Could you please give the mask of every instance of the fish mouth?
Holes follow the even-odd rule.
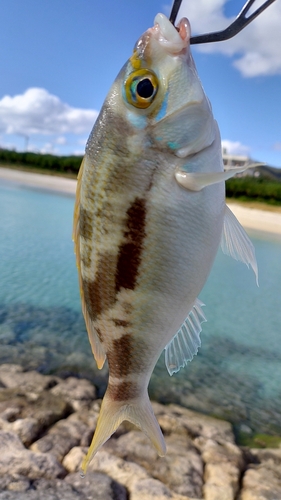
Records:
[[[190,24],[187,18],[182,18],[176,28],[164,14],[157,14],[154,21],[154,26],[149,30],[152,35],[164,49],[171,53],[176,54],[181,52],[189,46],[190,39],[191,33]]]

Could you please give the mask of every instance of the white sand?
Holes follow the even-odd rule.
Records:
[[[74,195],[76,190],[76,180],[62,177],[25,172],[1,167],[0,170],[0,184],[2,179],[6,181],[13,182],[22,185],[27,185],[36,188],[55,191]],[[229,203],[230,208],[243,226],[248,229],[267,232],[281,235],[281,212],[268,211],[255,208],[250,208],[240,205],[237,203]]]
[[[75,194],[76,190],[76,180],[63,177],[54,176],[50,175],[44,175],[35,173],[27,172],[5,168],[0,167],[0,184],[2,179],[6,181],[13,182],[19,185],[25,185],[36,188],[55,191],[70,194]]]
[[[228,203],[229,207],[235,215],[244,228],[260,231],[272,233],[276,234],[281,235],[281,212],[268,211],[255,208],[250,208],[240,205],[237,203]]]

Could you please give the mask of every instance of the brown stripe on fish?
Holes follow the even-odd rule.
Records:
[[[116,319],[112,319],[112,320],[114,324],[114,325],[118,327],[118,326],[125,327],[123,328],[130,326],[130,322],[126,321],[127,320]]]
[[[80,236],[82,236],[85,240],[89,240],[92,238],[93,228],[93,213],[86,209],[81,206],[80,205],[79,214],[79,226]]]
[[[99,257],[96,275],[94,280],[90,281],[83,277],[82,278],[82,284],[85,300],[90,318],[94,320],[101,314],[110,308],[115,302],[116,295],[115,286],[115,280],[116,258],[109,253],[105,253]]]
[[[109,382],[107,390],[107,394],[115,401],[125,401],[127,400],[136,398],[140,393],[140,388],[138,384],[134,382],[130,381],[123,381],[119,383],[115,384],[111,384],[109,380]]]
[[[90,240],[80,240],[80,258],[85,268],[89,268],[91,266],[92,260],[92,241]]]
[[[118,379],[123,378],[132,373],[141,373],[145,371],[147,367],[146,361],[147,357],[147,344],[141,339],[133,338],[132,334],[126,332],[122,337],[113,340],[107,352],[108,363],[109,367],[110,376]]]
[[[135,288],[137,279],[139,266],[141,261],[141,255],[143,244],[145,237],[145,224],[146,212],[145,201],[144,199],[136,198],[134,202],[127,211],[126,229],[124,235],[126,242],[122,244],[119,250],[116,274],[116,291],[118,292],[122,287],[124,288],[133,290]]]

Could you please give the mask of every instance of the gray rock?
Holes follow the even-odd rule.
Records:
[[[259,465],[251,465],[244,475],[242,485],[242,490],[240,494],[240,500],[279,500],[281,497],[281,475],[280,464],[277,464],[268,461]]]
[[[32,371],[26,372],[21,371],[19,365],[2,365],[0,372],[0,380],[4,387],[9,388],[16,388],[27,393],[39,393],[46,389],[47,389],[58,383],[58,377],[42,375],[36,371]]]
[[[114,481],[106,475],[98,473],[90,473],[83,479],[76,474],[70,474],[64,481],[60,480],[51,480],[41,479],[35,480],[29,490],[25,491],[13,491],[15,492],[8,491],[0,492],[0,500],[127,500],[127,493],[125,488]]]
[[[108,475],[117,482],[125,486],[129,493],[130,500],[158,500],[167,500],[168,497],[172,500],[188,500],[188,497],[177,494],[173,492],[165,485],[159,481],[150,477],[147,471],[142,467],[133,462],[126,461],[109,453],[106,451],[101,450],[93,459],[89,466],[89,471],[101,472]]]
[[[81,422],[69,418],[61,420],[51,427],[46,435],[36,441],[31,445],[30,449],[36,452],[47,453],[52,453],[60,462],[68,452],[75,446],[79,445],[83,435],[87,429],[86,425]]]
[[[65,470],[52,454],[34,453],[24,447],[17,435],[10,432],[0,431],[0,447],[1,451],[0,458],[0,476],[9,475],[13,477],[19,475],[29,479],[34,479],[42,477],[50,478],[63,477],[65,474]]]
[[[4,475],[0,475],[0,491],[5,490],[22,491],[26,491],[30,486],[30,480],[25,477],[20,475],[21,474],[17,474],[9,475],[11,474],[8,474]]]
[[[30,481],[27,479],[23,477],[22,478],[18,477],[12,477],[10,481],[8,485],[7,484],[7,488],[9,491],[22,492],[26,491],[29,489],[30,485]]]
[[[96,472],[88,472],[85,477],[82,478],[79,473],[70,474],[66,477],[65,482],[72,485],[77,491],[81,492],[85,495],[85,499],[90,500],[94,499],[97,500],[127,500],[128,497],[126,488],[120,484],[113,480],[108,476],[104,474]]]
[[[211,439],[221,441],[228,441],[234,443],[234,436],[231,424],[229,422],[200,414],[194,411],[175,405],[170,405],[164,406],[154,402],[152,405],[157,418],[161,427],[166,434],[172,433],[186,434],[193,438],[200,436]]]
[[[89,408],[93,400],[96,399],[96,389],[88,380],[84,379],[79,379],[72,377],[70,377],[65,380],[60,381],[56,386],[51,389],[51,391],[54,395],[63,397],[64,399],[70,403],[74,410],[78,410],[86,408]]]
[[[202,497],[203,477],[203,462],[201,457],[189,438],[174,434],[166,437],[167,453],[165,457],[157,457],[156,461],[152,463],[150,468],[152,476],[158,479],[168,486],[173,491],[181,495],[189,496],[193,498]]]
[[[20,388],[0,389],[0,414],[3,418],[3,413],[14,414],[15,418],[29,418],[35,419],[38,423],[39,431],[46,429],[60,419],[68,415],[70,410],[68,403],[60,397],[53,395],[50,391],[46,390],[38,394],[36,393],[31,393],[25,394],[24,390]],[[14,418],[11,417],[12,421]]]
[[[3,430],[12,432],[18,435],[24,445],[28,446],[35,440],[38,434],[40,428],[39,424],[37,420],[33,418],[18,419],[14,421],[10,422],[5,419],[0,417],[0,429]],[[9,412],[4,412],[2,413],[6,414]]]
[[[25,492],[13,492],[7,491],[0,493],[0,500],[86,500],[85,496],[81,493],[77,492],[70,486],[64,484],[60,487],[51,487],[51,486],[47,489],[42,491],[34,490],[29,490]]]
[[[269,462],[273,464],[281,465],[281,448],[268,448],[264,449],[251,449],[250,452],[252,456],[256,459],[256,461],[264,463],[265,462]]]
[[[62,464],[68,472],[72,472],[71,473],[79,471],[81,467],[82,461],[86,454],[88,450],[88,448],[81,446],[82,447],[76,446],[74,446],[64,458],[62,462]]]
[[[167,453],[165,457],[159,457],[144,434],[138,431],[131,431],[115,439],[109,440],[105,446],[104,449],[128,461],[137,463],[146,470],[154,478],[159,480],[174,492],[183,495],[194,497],[201,497],[203,482],[203,463],[201,457],[189,438],[183,435],[173,434],[166,437]]]
[[[199,437],[194,440],[195,444],[201,452],[202,458],[205,463],[204,480],[204,486],[203,488],[205,500],[214,500],[218,499],[223,500],[234,500],[239,490],[241,472],[245,466],[242,452],[237,446],[232,443],[227,441],[219,443],[211,439],[207,439],[203,437]]]
[[[130,500],[163,500],[172,499],[174,496],[168,488],[164,484],[157,480],[150,478],[134,482],[130,492]]]
[[[21,365],[17,364],[8,364],[4,363],[0,365],[0,374],[5,373],[18,373],[23,372],[23,368]]]

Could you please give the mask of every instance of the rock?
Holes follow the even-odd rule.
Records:
[[[238,491],[240,475],[238,469],[231,464],[224,463],[220,465],[218,464],[206,464],[205,468],[204,479],[204,485],[203,489],[204,493],[204,500],[234,500]]]
[[[203,462],[201,457],[189,438],[173,434],[166,437],[167,453],[165,457],[157,457],[157,460],[151,464],[150,469],[152,476],[160,480],[170,488],[174,492],[181,495],[189,496],[193,498],[201,498],[202,494],[203,480]]]
[[[32,489],[20,493],[7,491],[0,493],[0,500],[87,500],[87,498],[81,493],[77,491],[70,485],[69,485],[64,481],[46,481],[42,480],[32,485]]]
[[[36,452],[47,453],[52,453],[60,462],[68,452],[75,446],[79,445],[82,437],[87,428],[84,423],[68,419],[61,420],[51,427],[47,434],[31,445],[30,449]]]
[[[8,489],[8,490],[19,491],[25,491],[29,488],[30,484],[30,480],[23,476],[19,474],[15,474],[11,475],[7,474],[7,475],[0,476],[0,491]]]
[[[116,481],[124,486],[128,489],[130,500],[158,500],[167,500],[168,497],[172,500],[188,500],[188,497],[175,494],[171,490],[158,480],[151,478],[145,469],[135,463],[121,459],[105,451],[100,450],[89,465],[89,471],[97,471],[108,475]]]
[[[60,381],[56,386],[51,389],[51,391],[54,395],[63,397],[65,401],[69,402],[75,411],[86,408],[89,408],[92,402],[92,401],[96,399],[96,389],[88,380],[84,379],[79,379],[72,377],[70,377],[65,380]]]
[[[200,436],[215,440],[229,441],[234,443],[234,436],[231,424],[229,422],[200,414],[194,411],[175,405],[169,405],[165,406],[158,403],[153,403],[152,405],[156,416],[163,431],[167,434],[172,433],[187,434],[193,438]]]
[[[239,490],[239,487],[241,472],[245,465],[242,452],[237,446],[232,443],[227,441],[219,443],[211,439],[206,439],[203,437],[199,437],[194,440],[194,443],[201,452],[203,461],[205,462],[204,483],[203,491],[205,500],[214,500],[218,499],[223,500],[234,500]]]
[[[26,491],[29,489],[30,485],[30,481],[27,479],[23,477],[21,478],[12,478],[7,486],[7,489],[10,491],[21,492]]]
[[[71,473],[79,471],[81,467],[82,461],[86,454],[88,450],[88,448],[84,447],[74,446],[64,458],[62,464],[68,472],[72,472]]]
[[[259,465],[251,465],[244,475],[242,485],[242,490],[240,494],[240,500],[277,500],[281,498],[281,475],[280,464],[277,465],[270,462],[271,461],[267,461]]]
[[[1,365],[0,376],[0,380],[4,387],[9,388],[16,388],[27,393],[39,393],[46,389],[56,385],[59,379],[58,377],[42,375],[36,371],[23,372],[21,367],[18,365]]]
[[[108,476],[104,474],[96,472],[88,472],[85,477],[81,478],[80,474],[69,474],[65,480],[67,483],[72,485],[77,491],[81,492],[85,495],[85,499],[104,500],[127,500],[128,497],[126,488],[120,484],[113,480]]]
[[[137,481],[134,483],[132,488],[130,492],[130,500],[142,500],[144,499],[149,500],[163,500],[172,499],[173,497],[171,492],[164,484],[157,480],[150,478],[148,478],[143,480]]]
[[[105,446],[104,449],[128,461],[137,463],[142,467],[154,478],[159,480],[175,493],[193,497],[200,497],[202,493],[203,479],[203,462],[198,452],[188,437],[175,434],[166,437],[167,453],[165,457],[159,457],[149,441],[144,434],[138,431],[131,431],[115,439],[109,440]]]
[[[264,449],[251,449],[250,452],[252,456],[253,457],[259,462],[269,462],[273,464],[277,464],[281,465],[281,448],[276,448],[278,449],[272,448],[268,448]]]
[[[40,431],[44,430],[60,419],[63,418],[69,414],[70,410],[68,403],[60,397],[54,395],[49,391],[45,390],[39,394],[31,393],[27,394],[21,389],[14,388],[6,389],[0,389],[0,415],[5,417],[5,412],[13,415],[17,418],[31,418],[37,421]]]
[[[23,368],[21,365],[17,364],[6,364],[4,363],[0,365],[0,374],[5,373],[18,373],[23,372]]]
[[[25,448],[17,435],[10,432],[0,431],[0,447],[1,451],[0,458],[0,476],[10,475],[11,476],[20,475],[30,479],[35,479],[41,477],[51,478],[62,477],[65,475],[65,470],[52,454],[35,453]]]
[[[39,424],[37,420],[33,418],[18,419],[12,422],[10,422],[0,417],[0,429],[3,430],[12,432],[18,435],[24,445],[28,446],[35,440],[38,434],[39,430]]]

